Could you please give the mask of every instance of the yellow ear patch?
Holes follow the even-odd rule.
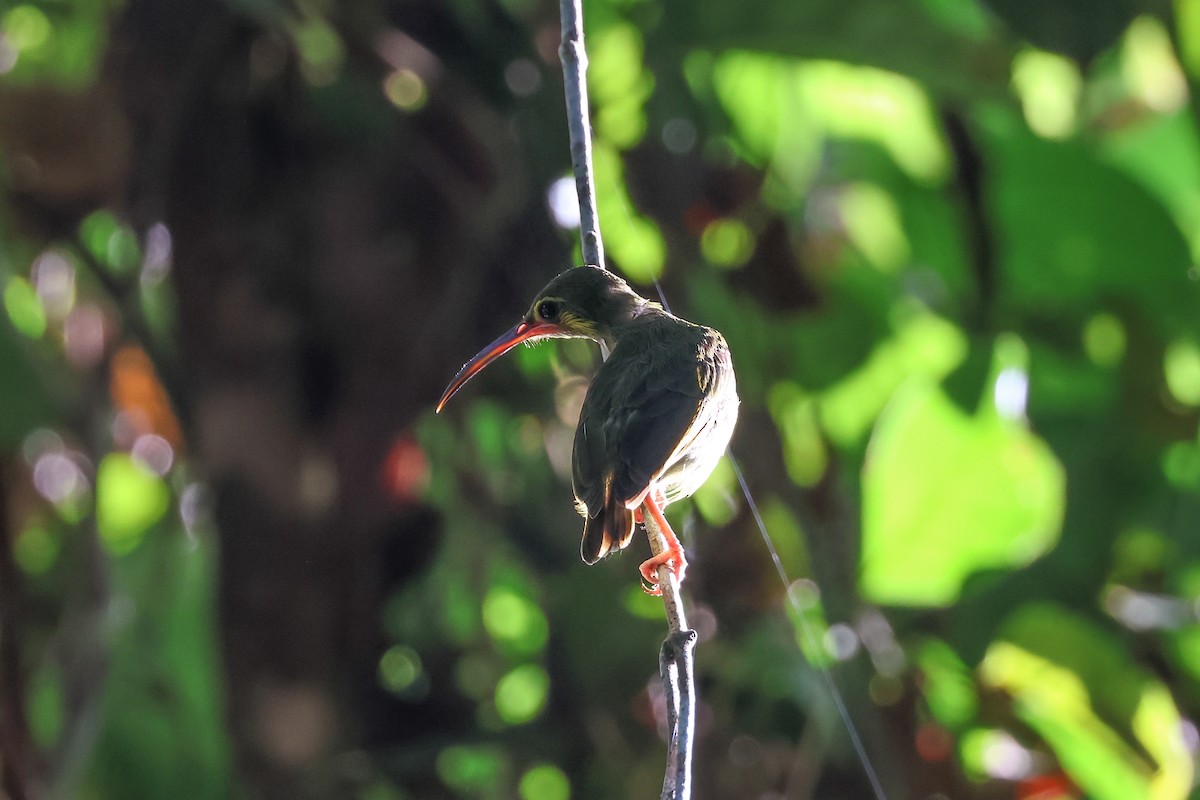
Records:
[[[597,335],[598,331],[595,323],[578,316],[565,309],[560,312],[559,319],[559,325],[567,331],[573,334],[584,337],[593,337]]]

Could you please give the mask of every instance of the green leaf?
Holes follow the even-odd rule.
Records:
[[[881,417],[873,435],[863,473],[863,541],[860,583],[863,594],[874,602],[907,605],[947,605],[957,598],[965,581],[975,572],[1025,565],[1046,552],[1056,543],[1064,509],[1064,470],[1046,445],[1019,421],[1002,418],[988,409],[969,417],[932,383],[918,379],[901,389]]]
[[[974,720],[978,712],[979,702],[973,679],[965,664],[950,645],[940,640],[931,639],[920,645],[915,654],[915,659],[920,668],[922,676],[921,686],[930,710],[940,723],[953,730],[960,730]]]
[[[1164,204],[1133,178],[1101,161],[1098,155],[1079,141],[1047,142],[1023,131],[1018,123],[1001,115],[987,115],[983,128],[992,166],[989,203],[998,222],[1002,276],[1001,293],[1006,305],[1026,313],[1032,308],[1045,315],[1071,313],[1081,322],[1114,297],[1128,298],[1167,332],[1193,330],[1200,310],[1200,299],[1187,275],[1192,264],[1190,248]]]
[[[97,471],[96,484],[96,513],[97,525],[102,541],[112,551],[119,554],[128,552],[135,548],[149,529],[164,516],[170,504],[170,491],[162,479],[139,464],[128,453],[111,453],[102,459]]]
[[[1193,766],[1182,732],[1182,721],[1168,690],[1134,664],[1122,644],[1109,633],[1069,611],[1047,604],[1029,604],[1020,609],[1005,623],[1000,639],[991,645],[979,668],[984,682],[1013,696],[1015,714],[1041,735],[1053,749],[1065,771],[1088,795],[1099,800],[1126,800],[1130,798],[1184,798],[1192,782]]]

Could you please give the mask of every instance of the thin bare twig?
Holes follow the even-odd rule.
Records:
[[[559,52],[564,74],[566,109],[573,169],[580,209],[580,233],[584,263],[606,268],[598,218],[592,157],[590,116],[586,81],[587,59],[584,37],[581,0],[561,0],[562,39]]]
[[[668,753],[661,800],[686,800],[690,798],[695,699],[694,665],[693,652],[697,634],[687,626],[679,584],[669,566],[663,564],[658,572],[669,630],[660,652],[660,671],[667,700]],[[581,0],[560,0],[562,37],[559,53],[563,66],[567,115],[572,161],[580,209],[580,233],[584,263],[606,267],[597,211],[594,175],[591,152],[591,130],[586,81],[587,58],[584,38]],[[666,549],[666,540],[649,513],[645,514],[645,524],[652,552],[656,555]],[[609,355],[602,344],[605,359]]]

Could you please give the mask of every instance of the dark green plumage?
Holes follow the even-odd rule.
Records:
[[[517,343],[549,337],[583,337],[606,343],[611,355],[595,374],[584,401],[574,442],[572,480],[577,507],[586,520],[580,554],[588,564],[630,543],[635,513],[642,505],[661,507],[698,489],[711,473],[730,439],[737,417],[738,401],[730,353],[719,332],[681,319],[639,296],[620,278],[601,268],[585,265],[560,274],[538,294],[523,321],[466,364],[444,394],[438,409],[473,375]],[[683,555],[672,532],[666,531],[678,574],[682,574]],[[643,564],[643,575],[652,572]]]
[[[536,318],[539,304],[548,300],[561,302],[558,317],[577,318],[593,328],[589,338],[606,341],[611,355],[596,373],[587,392],[574,442],[572,482],[578,508],[586,520],[580,555],[589,564],[629,543],[633,530],[633,513],[653,484],[664,494],[667,503],[692,494],[708,477],[726,447],[736,421],[738,402],[730,354],[722,336],[715,330],[682,320],[639,296],[620,278],[596,267],[580,267],[561,274],[540,293],[530,310]]]

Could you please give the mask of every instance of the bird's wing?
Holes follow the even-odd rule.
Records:
[[[702,425],[701,410],[715,378],[712,362],[700,357],[699,347],[693,359],[651,348],[636,362],[616,364],[611,360],[604,365],[587,397],[576,434],[573,462],[573,487],[581,506],[593,517],[604,506],[607,482],[611,481],[611,493],[625,503],[644,495],[651,482],[685,450]],[[624,369],[624,374],[601,375],[610,365]]]

